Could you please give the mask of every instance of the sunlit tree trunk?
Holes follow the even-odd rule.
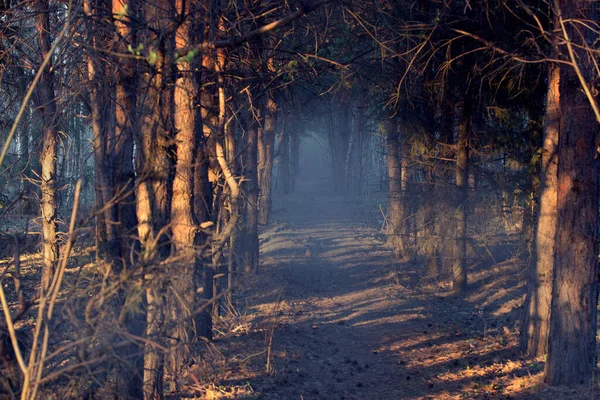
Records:
[[[535,233],[535,247],[532,261],[527,298],[525,306],[525,315],[521,338],[521,348],[523,352],[533,357],[547,354],[550,324],[550,310],[552,295],[552,280],[554,268],[557,223],[558,157],[558,146],[560,127],[560,94],[559,90],[560,76],[560,67],[551,65],[549,73],[543,145],[542,152],[539,208]]]
[[[40,158],[41,168],[41,205],[42,227],[42,290],[45,291],[49,288],[59,255],[59,247],[57,237],[57,169],[58,119],[54,81],[54,74],[51,61],[42,73],[38,88],[39,102],[38,106],[42,120],[42,149]],[[36,0],[35,7],[37,12],[36,25],[41,59],[45,58],[51,50],[50,26],[49,19],[50,13],[48,0]]]
[[[171,331],[167,333],[170,341],[169,366],[173,391],[177,389],[177,383],[182,369],[191,359],[191,345],[194,339],[193,319],[190,314],[195,308],[196,300],[196,287],[194,277],[196,273],[196,249],[199,224],[194,213],[194,171],[195,159],[199,152],[196,118],[194,104],[196,97],[196,85],[191,71],[192,67],[191,60],[177,62],[178,75],[175,81],[174,96],[174,118],[176,157],[176,162],[171,205],[172,245],[173,254],[176,258],[171,271],[171,284],[167,298]],[[188,17],[176,30],[176,52],[193,44],[190,19]],[[185,0],[178,0],[176,5],[178,14],[183,15],[191,11],[185,7]]]
[[[599,127],[589,101],[582,88],[574,68],[561,65],[559,89],[560,95],[560,131],[558,149],[557,231],[555,249],[555,264],[551,308],[550,339],[544,380],[551,385],[594,385],[596,376],[596,350],[598,283],[598,182],[597,137]],[[572,20],[583,18],[596,21],[598,16],[594,2],[579,0],[555,0],[555,11],[564,21],[565,31],[578,47],[573,46],[575,57],[583,77],[589,86],[593,81],[594,63],[583,48],[592,47],[596,36],[588,28],[583,36]]]
[[[461,293],[465,291],[467,287],[467,215],[469,181],[469,137],[471,132],[472,108],[471,99],[467,97],[463,102],[461,120],[460,120],[457,144],[456,175],[456,183],[457,191],[455,207],[456,235],[455,254],[452,279],[452,287],[454,292]]]

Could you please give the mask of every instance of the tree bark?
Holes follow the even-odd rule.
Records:
[[[136,104],[137,70],[134,60],[124,57],[118,60],[119,64],[115,71],[116,81],[116,100],[113,168],[113,188],[119,199],[116,205],[118,225],[117,224],[122,266],[130,265],[130,256],[138,251],[132,251],[132,247],[136,246],[135,231],[137,224],[135,208],[135,175],[133,162],[134,138],[134,127]],[[138,7],[135,0],[129,0],[126,4],[125,0],[112,0],[112,15],[117,16],[114,21],[115,31],[115,51],[126,55],[128,46],[134,46],[136,41],[135,32],[132,27],[132,15]]]
[[[560,66],[560,128],[558,164],[557,223],[558,229],[556,237],[555,262],[551,316],[550,337],[545,374],[545,382],[551,385],[567,385],[594,384],[596,363],[597,305],[598,295],[598,184],[597,145],[598,125],[589,101],[582,89],[574,68]],[[597,20],[596,4],[582,0],[562,1],[556,0],[554,12],[565,21],[582,18]],[[581,73],[589,85],[592,81],[594,64],[585,50],[578,48],[574,50]],[[593,45],[595,35],[590,34],[582,35],[572,22],[564,22],[565,30],[570,38],[585,48]]]
[[[264,126],[261,132],[258,145],[259,160],[258,163],[259,199],[259,204],[258,208],[259,216],[259,224],[266,225],[269,223],[272,199],[271,191],[272,183],[273,158],[274,154],[275,139],[276,121],[277,105],[273,99],[272,94],[267,94],[267,102],[265,110]]]
[[[177,261],[173,265],[171,273],[171,285],[167,299],[167,304],[170,322],[172,326],[168,335],[170,344],[169,365],[173,391],[177,390],[177,384],[182,369],[191,359],[191,346],[194,336],[193,318],[189,318],[196,302],[196,291],[195,279],[189,279],[195,275],[197,237],[199,224],[194,213],[194,170],[195,158],[198,154],[198,136],[196,130],[194,102],[196,98],[196,85],[191,72],[191,61],[182,61],[177,64],[179,69],[174,90],[174,120],[176,155],[176,162],[171,205],[172,249]],[[190,46],[192,34],[189,17],[176,30],[175,51]],[[176,6],[178,14],[183,15],[191,11],[185,8],[185,0],[178,0]]]
[[[160,261],[166,259],[170,253],[168,234],[172,193],[172,161],[169,155],[173,132],[172,110],[173,106],[173,86],[171,70],[173,63],[173,35],[167,35],[166,22],[173,20],[171,4],[164,0],[159,0],[155,3],[146,3],[141,13],[156,36],[150,34],[140,39],[147,49],[157,55],[155,64],[146,67],[140,74],[139,99],[144,99],[140,103],[140,124],[136,134],[136,158],[138,178],[136,197],[136,213],[138,220],[138,232],[141,245],[140,261],[147,265],[146,293],[147,309],[146,336],[149,340],[166,346],[165,339],[165,301],[167,285],[162,269],[156,268]],[[146,344],[144,355],[144,377],[143,390],[145,399],[155,399],[163,397],[164,353],[151,344]]]
[[[298,177],[300,166],[300,138],[298,129],[294,127],[289,131],[290,137],[290,177],[289,181],[290,185],[290,192],[294,193],[296,189],[296,182]]]
[[[457,191],[455,207],[456,232],[455,255],[453,270],[452,288],[455,293],[461,293],[465,291],[467,287],[467,215],[469,179],[469,138],[471,129],[472,109],[471,99],[467,97],[463,102],[462,113],[459,128],[457,146],[456,175],[456,183]]]
[[[549,334],[552,291],[552,282],[554,266],[557,224],[558,156],[558,146],[560,127],[560,94],[559,90],[560,76],[560,68],[556,66],[550,66],[549,73],[541,167],[541,183],[539,202],[539,208],[535,233],[535,247],[532,261],[523,327],[521,337],[521,350],[529,356],[535,357],[547,354]]]
[[[257,163],[258,141],[258,121],[250,120],[247,125],[246,138],[246,148],[244,160],[244,180],[242,186],[246,198],[244,229],[241,236],[241,260],[243,264],[243,270],[247,273],[256,273],[258,269],[259,255],[258,224],[258,193],[259,189],[258,182]],[[249,111],[247,118],[251,119],[254,118]]]
[[[42,248],[42,291],[46,292],[49,287],[55,270],[59,255],[59,246],[57,238],[58,227],[57,220],[57,169],[58,119],[54,81],[54,74],[51,61],[42,74],[38,85],[39,101],[39,109],[41,114],[43,142],[40,160],[41,166],[41,200],[42,234],[43,241]],[[41,59],[45,58],[50,51],[51,47],[49,15],[49,0],[36,0],[35,7],[38,13],[36,17],[36,25]]]
[[[117,229],[118,217],[114,203],[114,193],[112,179],[111,156],[107,153],[109,149],[110,135],[110,108],[105,106],[110,102],[110,92],[112,85],[108,82],[107,64],[100,61],[98,54],[104,49],[109,36],[106,30],[108,23],[106,19],[109,10],[107,2],[87,0],[84,3],[84,10],[88,18],[88,30],[93,48],[88,54],[87,62],[89,86],[89,99],[93,137],[94,169],[96,185],[95,189],[96,199],[95,203],[96,215],[96,237],[98,257],[112,262],[120,258]],[[106,26],[100,26],[104,22]]]
[[[400,147],[397,122],[396,117],[391,117],[386,122],[386,156],[389,184],[389,192],[390,202],[387,220],[387,244],[393,251],[396,258],[401,260],[405,255],[405,248],[404,239],[402,235],[402,228],[404,216],[402,200],[403,202],[403,188],[400,157]]]
[[[290,134],[286,131],[282,132],[283,137],[279,160],[280,170],[280,177],[283,195],[287,195],[291,192],[290,177]]]

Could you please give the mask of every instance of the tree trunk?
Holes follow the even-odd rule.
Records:
[[[401,192],[402,216],[400,224],[400,234],[403,239],[404,256],[414,260],[418,252],[416,228],[415,197],[415,186],[413,180],[413,171],[414,165],[411,165],[410,133],[406,130],[399,134],[400,148],[400,170]]]
[[[280,176],[283,194],[286,195],[291,192],[290,187],[290,136],[288,131],[281,132],[283,136],[280,157]]]
[[[249,273],[256,273],[258,269],[259,244],[258,237],[258,185],[257,162],[258,122],[252,120],[247,123],[245,159],[243,175],[244,175],[243,189],[246,196],[244,230],[242,233],[241,256],[244,272]],[[255,118],[249,112],[247,118]]]
[[[290,135],[290,192],[293,193],[295,192],[297,178],[299,173],[300,163],[300,139],[298,127],[294,127],[289,131]]]
[[[39,109],[41,114],[43,142],[40,160],[41,164],[41,200],[42,234],[43,241],[42,248],[42,291],[45,292],[49,288],[59,255],[59,247],[57,239],[57,168],[58,120],[52,63],[50,62],[42,74],[38,85],[39,101]],[[50,51],[51,45],[49,15],[49,0],[36,0],[35,7],[38,14],[36,18],[36,25],[41,59],[45,58]]]
[[[196,86],[191,71],[191,61],[182,61],[177,64],[179,71],[175,84],[174,95],[174,117],[176,156],[177,162],[175,169],[171,207],[171,225],[173,254],[177,260],[173,265],[173,269],[170,273],[171,285],[167,299],[171,329],[168,333],[170,348],[169,370],[172,383],[171,390],[175,392],[182,368],[191,360],[191,346],[194,336],[193,319],[189,319],[190,313],[195,307],[196,289],[195,280],[189,278],[195,276],[197,235],[199,224],[194,214],[194,170],[195,158],[198,153],[198,136],[196,130],[194,102],[196,98]],[[176,30],[176,50],[188,47],[192,43],[189,17]],[[185,9],[185,0],[177,0],[177,12],[183,16],[190,11]]]
[[[214,96],[207,88],[197,89],[197,105],[196,109],[197,139],[199,143],[199,151],[196,158],[196,164],[194,174],[194,208],[196,217],[199,223],[214,221],[213,198],[213,186],[210,175],[215,175],[211,172],[211,157],[210,144],[214,145],[214,139],[210,138],[216,134],[215,127],[218,123],[214,113]],[[209,253],[197,260],[195,277],[197,286],[202,293],[200,297],[207,301],[212,297],[212,289],[214,272],[212,266],[212,258]],[[208,308],[198,313],[195,318],[196,332],[198,337],[212,339],[212,316]],[[211,69],[214,64],[209,52],[202,56],[200,61],[193,60],[198,63],[196,70]],[[208,238],[207,232],[200,232],[197,237],[198,243],[205,243]],[[196,75],[197,86],[201,86],[202,78],[200,71]],[[211,40],[208,36],[204,40]]]
[[[472,109],[471,99],[466,97],[463,103],[461,119],[459,127],[457,146],[456,179],[457,194],[455,207],[456,231],[455,257],[453,268],[453,276],[452,285],[454,293],[461,293],[465,291],[467,287],[467,214],[469,180],[469,138],[471,129]]]
[[[433,176],[433,171],[427,171],[427,180],[424,189],[424,198],[422,202],[423,212],[423,244],[420,246],[423,247],[427,262],[427,275],[431,278],[436,279],[440,277],[441,271],[441,264],[439,254],[439,242],[436,233],[435,225],[436,221],[435,203],[436,201],[435,184]]]
[[[135,62],[130,58],[123,57],[118,60],[119,64],[115,71],[116,81],[116,97],[113,172],[113,183],[114,191],[119,199],[117,206],[118,233],[121,258],[121,263],[125,266],[130,264],[130,255],[138,253],[131,248],[137,245],[134,233],[137,223],[135,208],[135,177],[133,161],[134,139],[134,125],[136,106],[137,69]],[[115,32],[115,51],[125,55],[129,46],[134,46],[136,41],[135,33],[132,27],[131,14],[135,13],[138,6],[135,0],[112,0],[112,15],[127,15],[127,17],[119,17],[114,20]]]
[[[261,132],[258,145],[259,160],[258,164],[259,196],[259,223],[263,225],[268,225],[270,217],[272,197],[271,194],[272,180],[273,160],[275,140],[276,121],[277,105],[273,99],[272,94],[268,94],[267,102],[265,111],[264,126]]]
[[[399,141],[397,122],[396,118],[392,117],[386,121],[386,155],[388,171],[390,205],[387,220],[387,244],[393,251],[396,258],[401,260],[405,255],[405,250],[404,239],[402,235],[402,227],[404,217],[402,199],[402,176],[401,171]]]
[[[108,23],[103,17],[107,16],[108,5],[101,1],[85,0],[84,9],[88,18],[88,32],[94,51],[89,52],[87,61],[89,85],[89,99],[92,127],[96,202],[95,200],[96,218],[96,238],[98,257],[112,262],[120,257],[120,252],[117,240],[117,221],[116,207],[112,205],[114,196],[113,186],[111,176],[111,157],[107,152],[110,139],[110,108],[105,106],[110,100],[110,83],[107,84],[108,76],[106,69],[107,64],[100,61],[98,53],[106,48],[107,37],[106,26],[100,26],[101,22]]]
[[[363,184],[367,165],[365,164],[364,155],[368,154],[365,150],[365,138],[367,138],[365,134],[365,110],[362,106],[356,108],[355,127],[356,143],[354,147],[354,155],[355,155],[352,168],[352,179],[354,192],[357,196],[361,196],[363,193]]]
[[[560,123],[560,94],[559,90],[560,76],[560,68],[556,66],[550,66],[542,154],[539,208],[535,233],[535,248],[532,261],[523,327],[521,337],[521,348],[523,352],[533,357],[547,354],[550,324],[550,310],[552,295],[552,281],[554,266],[557,223],[558,157],[558,146]]]
[[[560,128],[558,164],[557,224],[555,263],[551,316],[550,337],[544,381],[551,385],[566,385],[570,386],[595,384],[598,284],[598,203],[597,136],[599,128],[592,109],[573,68],[560,65]],[[593,45],[595,35],[589,34],[583,36],[573,23],[565,22],[566,33],[581,47],[574,49],[581,73],[589,85],[593,80],[593,64],[586,51],[581,49]],[[557,1],[555,12],[565,20],[585,18],[591,20],[597,20],[596,5],[592,2],[582,0],[574,1]]]
[[[145,4],[144,14],[147,22],[160,38],[150,35],[140,39],[146,48],[158,55],[156,63],[141,72],[138,98],[145,100],[141,103],[139,130],[136,131],[136,158],[138,178],[136,210],[138,221],[138,232],[141,245],[140,261],[148,266],[146,285],[147,317],[146,336],[149,340],[165,346],[165,299],[168,283],[161,268],[157,268],[160,262],[169,256],[168,230],[172,193],[172,161],[169,155],[172,138],[172,126],[173,88],[171,70],[173,63],[172,57],[174,53],[172,36],[166,34],[165,21],[172,21],[172,6],[161,0],[154,4]],[[161,399],[163,395],[164,353],[149,342],[145,347],[144,360],[144,399]]]

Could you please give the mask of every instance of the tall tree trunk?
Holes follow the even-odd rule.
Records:
[[[173,254],[177,259],[170,274],[171,284],[167,299],[171,329],[168,333],[170,344],[169,370],[172,382],[172,391],[176,390],[181,370],[191,359],[191,345],[194,338],[194,328],[189,317],[195,307],[196,287],[194,279],[189,279],[195,275],[197,237],[199,224],[194,213],[194,172],[195,158],[198,154],[198,136],[196,130],[194,102],[196,98],[196,86],[191,71],[191,61],[182,61],[177,64],[179,71],[175,84],[174,95],[174,118],[176,154],[177,163],[175,169],[171,207],[172,240]],[[192,32],[189,17],[176,30],[176,50],[183,49],[191,45]],[[185,8],[185,0],[178,0],[176,5],[178,14],[185,15],[191,11]]]
[[[258,122],[251,119],[255,117],[248,111],[248,119],[246,135],[246,148],[244,160],[244,169],[243,173],[244,179],[242,186],[246,196],[244,229],[242,233],[241,256],[244,272],[249,273],[256,273],[258,269],[259,255],[258,224],[258,193],[259,189],[258,182],[257,164],[258,138]]]
[[[388,173],[390,205],[387,220],[387,243],[393,251],[396,258],[401,260],[405,255],[405,248],[404,239],[402,235],[402,228],[404,216],[403,210],[402,179],[400,160],[400,148],[397,121],[395,117],[391,117],[386,122],[386,157]]]
[[[259,196],[259,204],[258,208],[259,214],[259,224],[266,225],[269,223],[272,198],[271,194],[273,162],[275,140],[276,120],[277,106],[270,92],[267,96],[267,102],[265,110],[264,125],[259,140],[258,146],[259,160],[258,164]]]
[[[401,193],[402,217],[400,223],[400,234],[403,239],[404,256],[414,260],[418,251],[416,236],[415,187],[413,180],[414,170],[414,166],[411,159],[411,143],[410,139],[411,133],[405,130],[399,134],[400,150],[400,171]]]
[[[130,264],[129,256],[138,252],[131,248],[137,244],[134,233],[137,223],[135,208],[135,177],[133,161],[134,139],[134,125],[136,106],[137,69],[134,59],[124,57],[119,60],[119,64],[115,71],[116,81],[116,97],[113,172],[113,179],[114,191],[120,199],[116,205],[118,216],[118,230],[120,251],[123,265]],[[136,41],[135,33],[132,28],[134,15],[138,7],[136,0],[112,0],[112,14],[118,17],[114,19],[115,33],[115,51],[125,55],[129,46],[134,46]]]
[[[465,291],[467,287],[467,215],[469,180],[469,138],[471,129],[472,111],[472,101],[468,96],[463,100],[462,113],[459,128],[457,146],[456,177],[456,183],[457,191],[455,208],[456,230],[455,258],[454,260],[452,285],[454,293],[461,293]]]
[[[110,137],[110,108],[105,106],[110,100],[110,89],[112,85],[108,84],[107,64],[102,62],[99,57],[99,52],[104,50],[108,37],[106,17],[109,9],[106,1],[85,0],[84,9],[88,18],[88,31],[93,48],[88,54],[87,63],[88,70],[91,122],[93,137],[94,171],[96,184],[95,189],[96,199],[95,203],[96,215],[96,237],[98,256],[111,262],[120,258],[120,252],[117,234],[118,217],[116,213],[116,207],[112,204],[114,199],[114,193],[112,181],[111,156],[107,154]]]
[[[211,156],[214,152],[211,147],[214,143],[214,137],[217,132],[216,126],[218,122],[215,113],[215,97],[211,87],[206,87],[197,90],[196,94],[197,104],[196,110],[197,114],[196,119],[197,129],[196,133],[199,146],[194,174],[194,209],[198,223],[214,221],[213,196],[214,165],[211,165]],[[211,253],[197,260],[197,266],[195,275],[196,285],[202,293],[201,297],[208,301],[212,296],[214,271],[213,270]],[[212,318],[209,307],[196,314],[195,321],[198,337],[212,339]],[[194,60],[197,64],[195,70],[199,71],[196,75],[197,86],[201,88],[202,76],[201,71],[213,69],[215,64],[210,51],[207,51],[198,61]],[[205,243],[208,237],[207,232],[199,232],[197,239],[200,243]],[[211,39],[208,31],[204,33],[203,39],[207,41]],[[206,1],[205,8],[213,10]]]
[[[521,337],[521,350],[530,356],[535,357],[547,354],[550,325],[550,310],[552,295],[552,282],[554,266],[557,223],[558,157],[558,147],[560,124],[560,111],[561,107],[559,87],[560,79],[560,68],[556,66],[550,66],[549,73],[541,167],[541,175],[539,205],[535,235],[535,247],[532,261],[523,327]]]
[[[136,158],[138,178],[136,210],[138,221],[138,231],[141,247],[140,260],[150,268],[146,285],[147,316],[146,337],[150,340],[165,346],[165,306],[164,301],[168,283],[164,276],[164,272],[159,266],[159,262],[169,256],[168,230],[172,193],[172,161],[169,154],[172,140],[173,86],[171,70],[173,63],[173,37],[167,34],[166,21],[173,21],[172,8],[166,0],[159,0],[154,4],[146,2],[143,15],[156,36],[149,35],[140,39],[147,49],[157,55],[156,62],[141,72],[138,98],[143,99],[140,105],[140,123],[136,138]],[[144,363],[144,399],[163,398],[164,353],[155,346],[149,343],[145,346]]]
[[[294,127],[289,130],[290,138],[290,192],[294,194],[296,187],[296,182],[298,177],[300,166],[300,133],[298,127]]]
[[[436,188],[432,170],[428,170],[424,190],[424,198],[422,203],[423,211],[423,243],[420,247],[424,247],[424,251],[427,261],[427,275],[432,278],[436,279],[440,277],[441,271],[441,264],[439,254],[439,241],[436,235],[436,212],[435,208],[436,202]]]
[[[58,120],[52,63],[50,62],[42,74],[38,85],[39,101],[39,109],[41,113],[43,142],[40,160],[41,164],[41,199],[42,233],[43,242],[42,247],[42,288],[44,292],[49,288],[59,255],[59,247],[57,239],[57,168]],[[48,0],[36,0],[35,7],[38,13],[36,17],[36,25],[41,59],[45,58],[50,51],[51,47],[49,15],[50,13]]]
[[[598,193],[597,137],[599,127],[588,99],[582,89],[574,68],[560,65],[560,128],[558,164],[557,224],[559,228],[556,235],[554,276],[549,347],[544,380],[551,385],[565,385],[594,384],[596,363],[597,306],[598,294]],[[592,81],[594,65],[590,55],[583,48],[592,47],[595,36],[588,29],[583,36],[573,22],[564,22],[565,30],[570,37],[565,39],[569,46],[572,39],[581,46],[573,50],[582,75],[589,85]],[[597,21],[596,3],[583,0],[555,0],[555,11],[563,21],[584,18]]]
[[[290,183],[290,135],[287,131],[283,131],[282,134],[283,135],[279,161],[280,169],[280,177],[283,195],[287,195],[291,192]]]
[[[363,188],[364,178],[366,173],[365,168],[366,167],[364,157],[366,153],[365,148],[365,108],[361,106],[356,108],[355,127],[356,143],[354,147],[354,154],[355,154],[352,171],[354,186],[354,191],[357,196],[361,196],[363,193]]]

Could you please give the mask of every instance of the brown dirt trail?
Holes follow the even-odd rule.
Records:
[[[524,267],[518,260],[510,259],[491,265],[490,261],[473,265],[470,272],[471,288],[464,299],[453,298],[446,284],[419,280],[421,266],[418,262],[401,266],[393,261],[391,252],[384,246],[379,224],[381,219],[376,200],[367,203],[340,196],[315,196],[315,187],[306,182],[295,195],[275,201],[274,223],[261,234],[261,271],[237,297],[244,300],[237,307],[244,310],[236,321],[238,325],[215,344],[230,363],[226,374],[220,375],[220,386],[203,397],[209,398],[314,399],[387,399],[544,398],[547,390],[539,384],[543,362],[521,359],[516,348],[523,289],[519,279]]]

